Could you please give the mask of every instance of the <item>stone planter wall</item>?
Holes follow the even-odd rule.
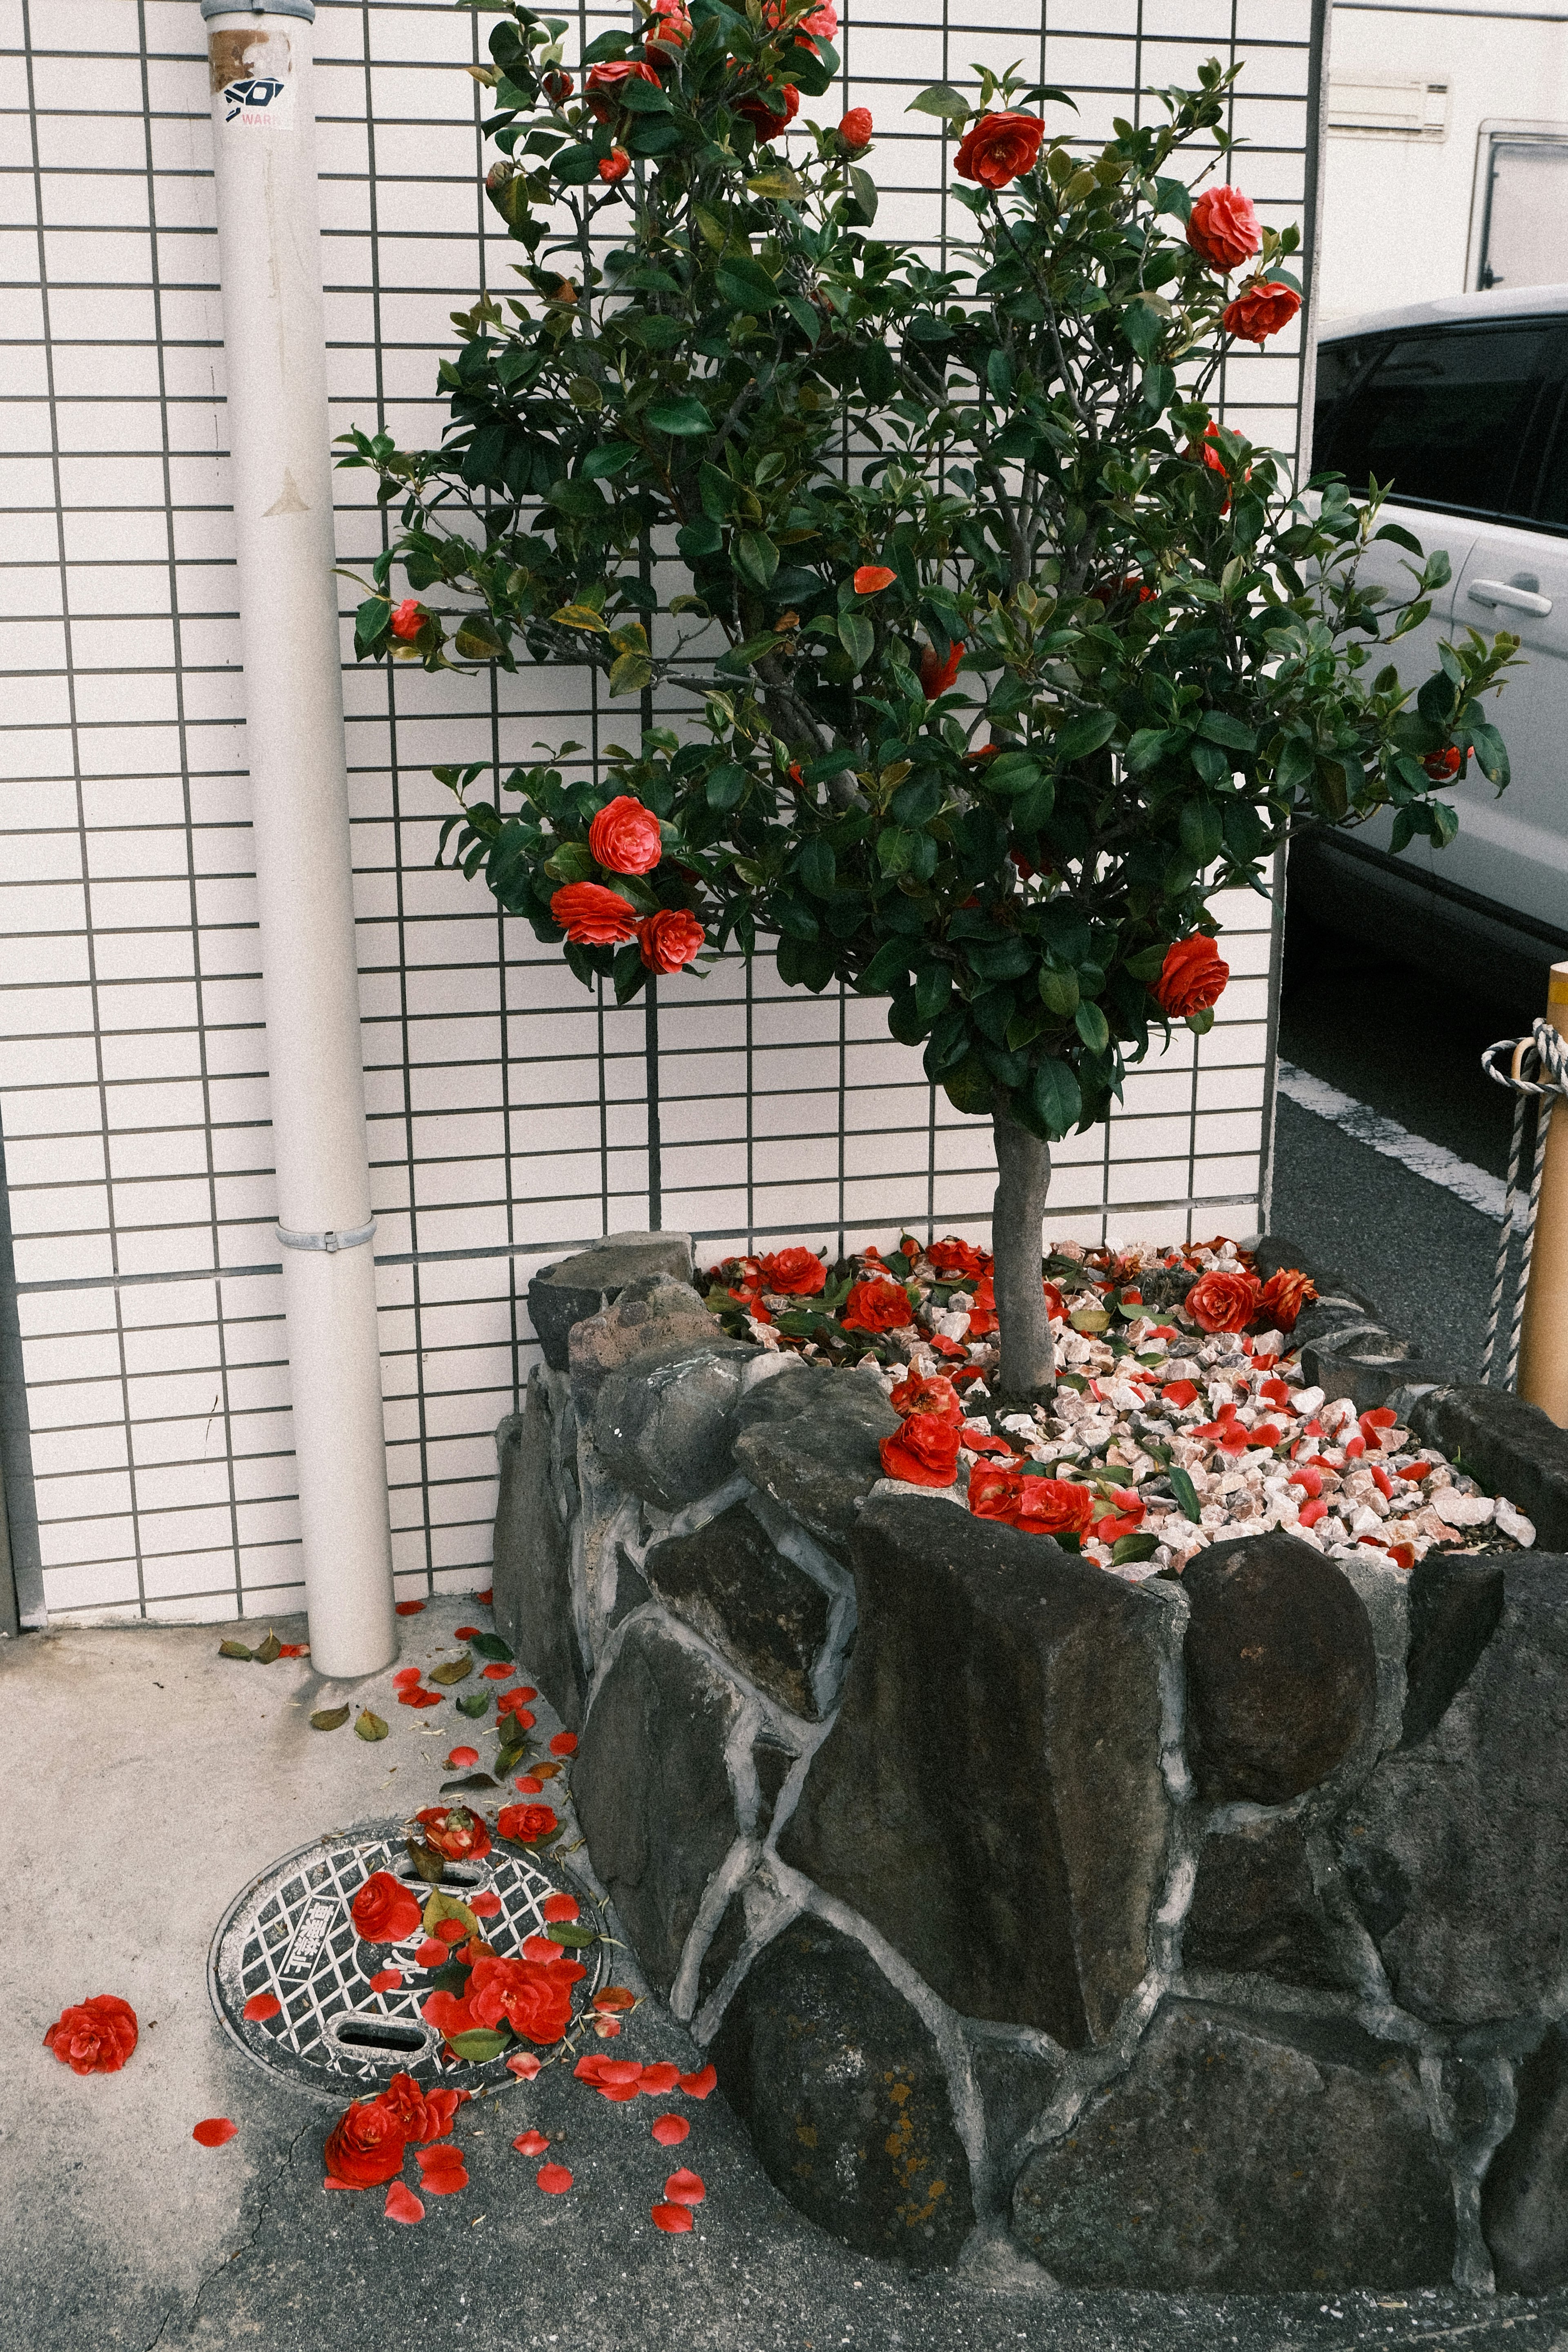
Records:
[[[1441,2284],[1537,2291],[1568,2276],[1568,1560],[1557,1553],[1430,1558],[1409,1577],[1380,1561],[1335,1563],[1284,1533],[1212,1547],[1176,1581],[1121,1582],[1047,1540],[975,1519],[950,1498],[882,1481],[876,1442],[897,1424],[875,1378],[824,1371],[715,1336],[679,1236],[622,1236],[539,1277],[531,1299],[545,1353],[521,1414],[501,1423],[494,1601],[500,1626],[580,1741],[574,1791],[589,1852],[652,1986],[710,2051],[773,2180],[798,2207],[851,2245],[922,2266],[963,2263],[995,2278],[1031,2262],[1073,2285],[1274,2290]],[[1515,1402],[1433,1384],[1401,1406],[1531,1511],[1545,1544],[1568,1546],[1568,1438]],[[1363,1304],[1325,1284],[1310,1378],[1419,1387]]]

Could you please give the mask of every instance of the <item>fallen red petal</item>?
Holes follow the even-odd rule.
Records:
[[[543,2154],[550,2144],[547,2137],[535,2128],[531,2128],[513,2140],[512,2147],[521,2154],[531,2157]]]
[[[394,1687],[404,1688],[418,1684],[422,1677],[422,1670],[416,1667],[411,1666],[400,1670],[393,1678]]]
[[[675,2234],[692,2231],[693,2225],[692,2214],[688,2207],[678,2203],[663,2202],[655,2204],[651,2209],[651,2219],[658,2229],[667,2233]]]
[[[526,1774],[514,1779],[513,1786],[518,1792],[527,1794],[536,1794],[542,1792],[545,1783],[535,1775]]]
[[[482,1605],[488,1606],[491,1604],[493,1597],[493,1588],[487,1588],[482,1591],[477,1591],[472,1597]]]
[[[425,2207],[400,2178],[389,2186],[384,2209],[387,2218],[405,2224],[417,2223],[425,2217]]]
[[[282,1657],[294,1658],[309,1654],[309,1645],[305,1643],[280,1643],[279,1655]]]
[[[680,2078],[679,2069],[673,2063],[662,2062],[644,2068],[639,2086],[642,2092],[656,2095],[663,2095],[675,2089]]]
[[[444,1966],[450,1956],[447,1945],[432,1936],[420,1944],[414,1956],[416,1962],[420,1967],[427,1969]]]
[[[595,2006],[602,2011],[629,2012],[637,2004],[637,1996],[627,1988],[613,1985],[603,1988],[595,1997]]]
[[[458,1920],[445,1919],[438,1922],[434,1931],[435,1937],[445,1945],[451,1946],[466,1940],[468,1932],[464,1923]]]
[[[698,2072],[679,2077],[680,2089],[689,2095],[700,2100],[704,2099],[717,2087],[718,2078],[715,2067],[710,2063]]]
[[[279,2014],[282,2005],[278,1996],[268,1991],[254,1995],[245,2005],[241,2013],[244,2019],[250,2021],[264,2021]]]
[[[560,1958],[563,1948],[547,1937],[531,1933],[522,1942],[521,1956],[525,1960],[549,1965]]]
[[[402,1970],[389,1968],[379,1970],[368,1979],[370,1987],[374,1991],[382,1992],[390,1991],[400,1987],[403,1981]]]
[[[488,1664],[482,1668],[482,1674],[485,1678],[492,1680],[506,1680],[515,1672],[514,1666],[498,1662]]]
[[[468,1907],[476,1916],[488,1917],[499,1914],[502,1907],[500,1897],[492,1892],[487,1891],[473,1895],[468,1899]]]
[[[562,1732],[553,1736],[549,1744],[551,1752],[557,1756],[570,1756],[575,1754],[578,1745],[577,1736],[569,1732]]]
[[[546,2194],[560,2195],[569,2190],[573,2185],[573,2175],[565,2166],[553,2164],[542,2167],[536,2177],[537,2187]]]
[[[238,2126],[227,2117],[209,2117],[197,2123],[192,2133],[193,2139],[205,2147],[216,2147],[224,2145],[237,2135]]]
[[[421,2171],[421,2185],[426,2195],[455,2195],[468,2185],[468,2177],[461,2151],[448,2143],[433,2147],[416,2149]]]
[[[466,1625],[456,1628],[455,1639],[461,1641],[472,1640],[482,1629]]]
[[[539,1696],[538,1691],[533,1685],[519,1685],[510,1696],[520,1701],[531,1701]]]
[[[689,2206],[702,2202],[706,2194],[705,2185],[700,2176],[689,2169],[681,2168],[668,2177],[665,2185],[666,2196],[670,2201]]]
[[[575,1922],[580,1916],[580,1906],[576,1899],[567,1893],[557,1893],[547,1896],[542,1906],[542,1916],[546,1922]]]
[[[439,1705],[442,1696],[439,1692],[417,1687],[411,1687],[399,1693],[399,1704],[416,1708],[424,1708]]]
[[[401,1616],[410,1616],[423,1612],[426,1604],[422,1601],[416,1600],[401,1601],[395,1604],[395,1613]]]
[[[651,2127],[651,2136],[658,2145],[668,2147],[679,2145],[689,2136],[690,2127],[688,2119],[671,2111],[657,2118]]]
[[[532,2080],[539,2074],[542,2063],[534,2052],[521,2052],[509,2056],[505,2061],[506,2068],[517,2077],[523,2080]]]
[[[466,1769],[479,1763],[479,1752],[471,1747],[461,1746],[450,1751],[447,1759],[447,1768],[453,1769]]]

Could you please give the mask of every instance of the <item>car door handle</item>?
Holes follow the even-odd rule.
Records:
[[[1499,581],[1479,579],[1469,585],[1468,593],[1470,600],[1485,606],[1506,606],[1543,618],[1552,612],[1552,599]]]

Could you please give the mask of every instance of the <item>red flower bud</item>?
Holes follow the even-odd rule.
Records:
[[[858,107],[850,110],[844,114],[838,127],[839,135],[847,146],[855,151],[864,150],[870,143],[873,134],[873,121],[869,109]]]

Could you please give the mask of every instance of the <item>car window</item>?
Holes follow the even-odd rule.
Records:
[[[1378,362],[1342,403],[1327,436],[1328,446],[1314,451],[1315,468],[1342,473],[1353,489],[1365,490],[1372,477],[1402,501],[1470,513],[1529,515],[1536,464],[1520,461],[1543,380],[1552,371],[1563,338],[1559,322],[1533,320],[1508,326],[1447,327],[1392,337]]]
[[[1549,394],[1549,402],[1555,410],[1535,509],[1535,518],[1539,522],[1568,530],[1568,387],[1561,387]]]
[[[1314,470],[1322,468],[1322,457],[1340,403],[1364,370],[1369,361],[1382,350],[1387,338],[1379,336],[1353,336],[1320,343],[1317,358],[1314,415]]]

